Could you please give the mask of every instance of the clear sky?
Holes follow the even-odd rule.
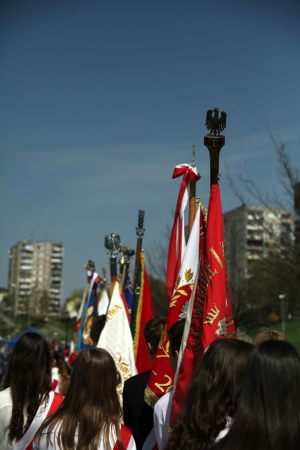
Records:
[[[123,243],[135,247],[135,230],[138,209],[146,210],[144,247],[146,251],[163,232],[166,224],[172,221],[171,215],[178,193],[179,181],[170,179],[175,164],[191,162],[191,148],[194,143],[197,148],[196,164],[202,177],[198,185],[198,192],[206,202],[209,186],[209,167],[207,150],[202,145],[206,110],[216,106],[227,111],[226,145],[221,154],[221,186],[224,212],[238,206],[238,201],[230,190],[225,175],[225,165],[229,166],[233,175],[247,170],[262,190],[278,189],[276,162],[266,123],[286,143],[294,165],[300,167],[300,124],[299,116],[300,92],[300,2],[289,0],[216,0],[212,2],[197,0],[142,0],[20,1],[2,0],[0,6],[0,186],[0,285],[7,286],[8,248],[20,239],[55,240],[65,243],[64,282],[64,297],[85,284],[84,262],[93,258],[98,269],[109,264],[104,245],[104,235],[112,232],[120,233]]]

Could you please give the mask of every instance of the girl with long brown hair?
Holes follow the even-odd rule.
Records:
[[[0,448],[7,450],[13,449],[18,450],[30,449],[33,438],[42,423],[60,404],[62,400],[62,396],[51,391],[51,359],[49,346],[45,338],[36,333],[25,333],[17,342],[13,350],[9,364],[7,374],[4,383],[4,389],[0,393]]]
[[[187,398],[181,414],[175,426],[170,435],[166,450],[211,450],[215,443],[226,435],[234,417],[240,391],[241,379],[253,346],[249,343],[234,339],[222,339],[212,343],[197,366],[194,377],[187,394]]]
[[[230,450],[234,449],[253,450],[300,450],[300,356],[296,349],[288,342],[277,340],[267,340],[255,347],[251,353],[242,382],[240,397],[233,424],[227,436],[215,446],[215,450]]]
[[[113,359],[108,352],[100,348],[91,348],[80,352],[72,369],[70,383],[66,396],[61,406],[51,418],[47,419],[39,431],[33,448],[37,450],[55,449],[66,450],[110,450],[114,449],[125,450],[136,450],[135,444],[129,429],[121,425],[122,412],[116,389],[117,370]]]

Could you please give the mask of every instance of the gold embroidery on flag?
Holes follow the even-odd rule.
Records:
[[[119,373],[120,378],[119,382],[117,385],[117,391],[120,397],[122,396],[123,387],[126,380],[132,376],[132,373],[131,373],[129,364],[121,357],[123,356],[119,356],[115,358],[114,358],[117,370],[118,375]]]
[[[211,282],[213,276],[217,274],[217,270],[216,269],[212,270],[207,262],[204,265],[200,282],[200,293],[198,298],[199,302],[199,304],[203,306],[206,296],[208,287]]]
[[[166,374],[164,374],[164,378],[168,380],[164,383],[155,383],[155,385],[161,392],[165,394],[166,393],[171,389],[173,385],[172,382],[172,377]],[[168,389],[163,389],[166,388]]]
[[[107,322],[111,320],[119,311],[119,310],[123,309],[120,306],[116,305],[115,305],[108,311],[106,319]]]
[[[211,308],[209,312],[207,313],[206,317],[206,321],[202,322],[205,324],[207,324],[212,325],[215,321],[219,315],[220,314],[220,310],[217,308],[216,304],[214,304],[214,308]],[[220,325],[220,322],[219,323]]]
[[[145,403],[149,405],[149,406],[153,408],[155,404],[158,400],[159,399],[157,395],[147,386],[144,393],[144,399]]]
[[[224,268],[223,262],[222,261],[220,257],[214,249],[214,248],[211,247],[209,251],[211,252],[211,253],[215,258],[222,269]]]
[[[181,296],[185,297],[189,295],[188,294],[184,289],[178,289],[174,294],[171,300],[169,307],[171,308],[177,305],[177,301]]]
[[[187,269],[185,272],[185,278],[187,283],[189,283],[189,282],[193,277],[194,274],[193,273],[191,270],[192,269]]]
[[[157,358],[169,358],[169,349],[170,345],[169,340],[167,336],[166,328],[164,328],[163,333],[160,340],[157,353]],[[162,351],[162,355],[161,353]]]

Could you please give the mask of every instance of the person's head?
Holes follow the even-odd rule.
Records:
[[[33,419],[41,402],[49,393],[51,386],[51,358],[49,345],[45,338],[38,334],[27,332],[17,342],[12,352],[4,385],[4,387],[10,387],[13,404],[12,415],[9,430],[9,438],[11,441],[15,439],[20,439],[29,426]],[[26,411],[27,420],[24,426],[24,411]]]
[[[176,370],[177,362],[181,344],[183,334],[185,325],[185,320],[179,320],[171,326],[167,332],[170,344],[170,362],[173,369]]]
[[[114,426],[118,437],[118,428],[122,414],[121,408],[117,394],[116,387],[117,370],[113,359],[109,353],[105,350],[100,348],[90,348],[80,352],[73,365],[69,387],[64,400],[60,408],[44,424],[38,435],[38,438],[47,427],[47,432],[51,432],[58,423],[61,424],[58,438],[58,442],[61,448],[74,448],[74,438],[76,430],[78,429],[77,447],[80,448],[97,448],[101,432],[103,436],[108,449],[109,447],[108,441],[110,426]]]
[[[92,324],[90,332],[91,345],[97,346],[95,345],[97,345],[102,331],[105,325],[106,317],[105,313],[104,315],[100,315],[93,318]]]
[[[194,373],[192,382],[188,391],[185,403],[181,414],[171,436],[168,450],[188,448],[199,449],[209,449],[214,442],[219,433],[226,426],[226,418],[234,415],[239,396],[241,380],[250,353],[253,347],[252,344],[235,339],[220,339],[211,344],[198,364]]]
[[[262,328],[256,336],[254,342],[255,345],[257,345],[265,341],[270,340],[277,340],[281,341],[285,340],[284,334],[281,332],[280,331],[267,328]]]
[[[295,450],[300,448],[300,357],[296,350],[286,341],[268,340],[260,344],[253,349],[246,368],[241,388],[241,394],[233,425],[222,447],[227,449],[240,448],[247,450],[286,450],[284,449]]]
[[[149,353],[150,358],[154,358],[155,355],[157,350],[165,323],[165,319],[161,317],[153,317],[155,318],[149,320],[146,324],[144,328],[144,336],[146,341],[148,353]]]
[[[94,348],[81,351],[78,356],[75,362],[71,373],[70,388],[66,396],[66,401],[75,402],[81,402],[78,398],[78,392],[84,392],[84,402],[90,403],[93,405],[103,405],[100,407],[104,408],[105,403],[111,404],[107,399],[108,398],[117,400],[116,385],[117,371],[113,358],[106,350],[99,348]]]

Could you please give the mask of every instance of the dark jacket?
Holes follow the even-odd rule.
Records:
[[[144,393],[151,371],[146,371],[130,378],[124,382],[123,397],[123,406],[124,422],[126,426],[130,428],[136,443],[137,450],[141,450],[144,442],[149,434],[153,427],[153,409],[144,402]]]

